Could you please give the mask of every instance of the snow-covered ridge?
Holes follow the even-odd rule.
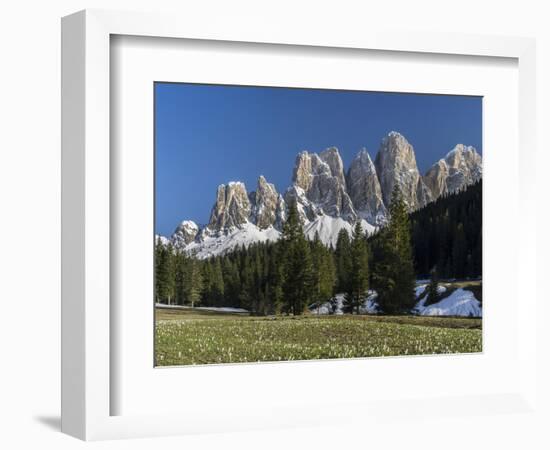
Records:
[[[200,241],[195,241],[184,247],[185,251],[201,259],[223,254],[242,245],[247,246],[252,243],[269,241],[273,242],[278,240],[281,236],[281,232],[271,226],[265,229],[261,229],[248,222],[238,228],[236,227],[218,232],[212,232],[201,237]]]

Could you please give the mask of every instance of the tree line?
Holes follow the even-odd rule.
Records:
[[[398,313],[410,310],[415,302],[414,288],[417,275],[430,272],[434,266],[441,266],[439,258],[450,258],[449,271],[457,269],[463,251],[465,261],[472,261],[476,254],[469,246],[474,221],[468,221],[465,215],[475,210],[475,206],[463,207],[453,206],[459,196],[476,197],[468,191],[447,197],[409,215],[399,190],[395,189],[392,194],[388,224],[371,236],[367,236],[358,220],[351,234],[345,228],[339,232],[335,246],[324,246],[317,233],[311,241],[305,237],[296,205],[290,205],[287,220],[283,226],[281,238],[275,242],[261,242],[239,247],[225,254],[202,260],[158,241],[155,247],[155,302],[195,306],[237,307],[246,309],[257,315],[280,314],[301,315],[310,305],[320,305],[331,299],[335,293],[345,293],[345,311],[358,314],[368,289],[374,289],[378,294],[377,302],[385,313]],[[430,222],[432,231],[446,243],[440,245],[440,252],[429,253],[427,248],[417,240],[429,238],[425,225]],[[452,232],[455,228],[464,231],[464,242],[459,235]],[[447,277],[447,266],[442,266],[441,275]],[[443,227],[448,227],[449,233],[443,232]],[[452,223],[457,218],[462,219],[457,223]],[[464,273],[470,270],[464,265]],[[440,215],[449,217],[443,220]]]

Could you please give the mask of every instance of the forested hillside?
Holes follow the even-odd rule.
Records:
[[[416,273],[418,278],[426,278],[435,267],[440,277],[445,278],[451,278],[480,277],[482,272],[482,182],[481,180],[457,193],[446,195],[411,214],[412,238]]]
[[[295,204],[290,206],[288,218],[283,227],[281,239],[276,242],[262,242],[240,247],[223,255],[201,260],[183,251],[177,251],[171,246],[157,242],[155,253],[155,302],[188,305],[241,307],[259,315],[284,313],[301,314],[312,304],[325,302],[336,293],[345,293],[347,312],[358,312],[360,302],[369,288],[377,290],[379,306],[387,313],[397,313],[410,310],[415,303],[414,288],[416,279],[427,277],[434,268],[440,278],[476,277],[481,275],[481,181],[458,193],[445,196],[410,215],[397,189],[393,194],[389,214],[389,223],[374,235],[368,237],[358,222],[351,236],[344,228],[340,231],[335,247],[326,247],[316,235],[313,240],[306,240]]]

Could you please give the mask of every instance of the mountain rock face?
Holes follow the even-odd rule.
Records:
[[[383,139],[375,161],[375,165],[381,187],[384,204],[389,206],[394,185],[398,185],[404,200],[408,207],[412,211],[423,206],[431,200],[431,193],[424,184],[419,172],[416,161],[414,150],[411,144],[398,132],[392,131]]]
[[[197,224],[190,220],[184,220],[178,226],[172,235],[171,240],[176,247],[180,248],[187,245],[195,240],[199,232],[199,228]]]
[[[354,221],[357,217],[350,198],[347,193],[342,160],[338,151],[334,146],[318,154],[314,153],[302,152],[297,156],[293,173],[292,184],[285,194],[285,200],[287,204],[295,201],[303,220],[310,221],[319,216],[326,215],[333,217],[341,217],[345,219]]]
[[[399,132],[390,132],[382,141],[374,163],[366,149],[362,149],[353,160],[346,175],[342,159],[336,147],[331,147],[319,153],[304,151],[297,155],[292,175],[292,182],[283,196],[263,175],[259,177],[255,191],[248,193],[243,182],[232,182],[218,186],[215,203],[212,209],[209,223],[202,229],[193,221],[184,221],[178,226],[170,239],[160,237],[163,244],[171,243],[177,248],[193,253],[201,259],[224,253],[238,246],[258,242],[274,241],[280,238],[289,205],[295,202],[301,218],[305,235],[312,240],[316,235],[327,245],[335,245],[339,230],[346,229],[350,234],[358,219],[364,231],[370,233],[387,222],[393,186],[398,186],[409,209],[413,211],[447,193],[451,193],[479,180],[482,175],[482,159],[474,148],[459,144],[429,169],[423,178],[419,172],[413,147]]]
[[[436,198],[445,194],[454,192],[474,183],[480,179],[482,175],[482,159],[474,147],[458,144],[455,148],[448,153],[445,158],[441,159],[430,168],[424,177],[424,181],[426,185],[431,191],[433,197]]]
[[[271,226],[277,226],[281,225],[283,212],[286,208],[283,198],[278,194],[274,184],[268,183],[263,175],[258,178],[257,191],[250,193],[250,201],[252,205],[251,214],[251,222],[257,225],[259,229],[265,229]]]
[[[353,161],[347,173],[347,188],[352,202],[358,215],[370,223],[377,226],[386,222],[386,208],[383,200],[381,187],[374,164],[367,150],[363,148]]]
[[[247,222],[251,211],[251,204],[244,183],[240,182],[231,182],[226,185],[220,185],[217,190],[216,201],[212,210],[208,227],[211,230],[217,231],[232,227],[237,227]]]

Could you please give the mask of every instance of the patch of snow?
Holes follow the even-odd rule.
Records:
[[[314,314],[321,315],[328,315],[333,313],[333,307],[331,303],[327,302],[319,306],[313,306],[310,311]]]
[[[159,303],[154,304],[157,308],[168,309],[174,309],[193,310],[218,312],[237,313],[248,313],[249,311],[245,309],[241,308],[225,307],[196,307],[192,308],[187,305],[170,305]]]
[[[160,235],[155,235],[155,244],[160,238],[160,244],[164,246],[166,246],[171,243],[170,239],[164,236]]]
[[[331,314],[338,315],[344,315],[345,293],[337,293],[330,301],[326,302],[318,307],[316,306],[309,307],[312,314],[325,315]],[[380,312],[379,304],[376,301],[378,295],[374,290],[369,290],[362,304],[359,308],[360,314],[376,314]]]
[[[415,288],[415,296],[417,299],[423,295],[427,287],[427,284],[423,284],[419,285],[417,283],[417,285]]]
[[[380,308],[377,302],[378,295],[375,290],[370,290],[367,292],[367,296],[364,302],[359,309],[361,314],[376,314],[380,312]]]
[[[197,230],[197,232],[199,228],[198,226],[194,221],[190,220],[185,220],[180,223],[180,227],[190,230]]]
[[[482,308],[480,303],[475,297],[473,292],[459,288],[450,295],[439,302],[425,307],[426,297],[419,301],[413,310],[416,314],[427,316],[452,316],[475,317],[482,317]]]
[[[336,315],[342,315],[344,314],[343,309],[344,311],[345,294],[341,293],[337,294],[336,294],[333,300],[333,313]]]
[[[417,281],[417,285],[415,288],[415,293],[416,299],[417,299],[424,295],[429,283],[426,283],[425,280],[419,280]],[[446,292],[447,288],[444,286],[439,285],[438,288],[438,294],[442,294]]]

